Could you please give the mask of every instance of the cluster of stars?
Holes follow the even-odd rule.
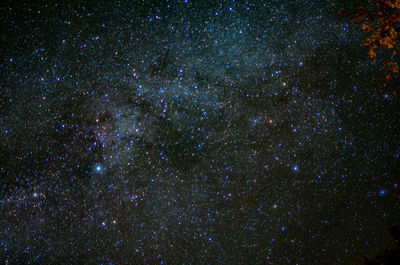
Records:
[[[69,263],[136,264],[308,264],[342,264],[377,250],[386,239],[379,230],[398,219],[398,182],[396,178],[399,150],[397,127],[399,120],[392,110],[398,106],[395,96],[383,95],[368,81],[372,71],[379,72],[359,48],[361,37],[353,27],[346,25],[345,30],[337,13],[340,5],[323,0],[308,1],[306,6],[298,1],[247,2],[223,1],[214,4],[200,1],[183,0],[154,3],[135,3],[41,4],[11,5],[0,15],[6,29],[2,35],[5,56],[0,66],[2,77],[0,136],[1,209],[0,256],[8,264],[59,263],[69,252]]]

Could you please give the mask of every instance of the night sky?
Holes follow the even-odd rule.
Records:
[[[362,44],[363,36],[359,27],[345,24],[337,12],[345,6],[338,1],[325,0],[223,1],[184,0],[180,1],[63,1],[57,4],[52,1],[9,1],[0,8],[0,186],[0,263],[10,264],[347,264],[353,260],[377,254],[394,243],[385,230],[400,221],[399,161],[400,151],[400,98],[370,80],[385,74],[380,59],[371,60]]]

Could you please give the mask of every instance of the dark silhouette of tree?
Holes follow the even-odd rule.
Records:
[[[388,229],[389,234],[394,238],[395,242],[395,247],[393,248],[387,249],[380,254],[379,254],[372,258],[364,258],[364,260],[360,262],[361,261],[355,261],[349,264],[356,265],[399,265],[400,263],[400,225],[394,225]]]
[[[395,239],[396,244],[395,248],[386,250],[382,253],[371,259],[366,259],[365,262],[366,265],[396,265],[400,264],[400,248],[399,244],[400,236],[400,225],[395,225],[397,226],[392,226],[389,230],[390,235]]]
[[[361,30],[365,32],[367,36],[363,41],[363,46],[367,48],[370,58],[373,59],[377,57],[377,53],[380,48],[385,48],[386,50],[383,55],[383,61],[386,71],[384,86],[393,80],[399,78],[400,65],[398,63],[399,59],[400,37],[400,0],[366,0],[362,1],[357,1],[357,6],[353,8],[343,9],[339,14],[350,20],[352,24],[356,24],[360,26]]]

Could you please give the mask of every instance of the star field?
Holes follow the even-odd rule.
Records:
[[[355,26],[343,23],[337,12],[345,6],[337,1],[221,1],[99,1],[50,3],[45,1],[7,4],[1,7],[0,121],[0,260],[5,264],[343,264],[376,253],[393,243],[384,229],[399,222],[399,205],[400,105],[399,98],[370,81],[370,77],[384,74],[384,69],[362,47],[362,34]]]

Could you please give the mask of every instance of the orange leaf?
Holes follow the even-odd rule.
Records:
[[[371,59],[375,58],[376,56],[376,55],[375,51],[371,49],[370,51],[369,49],[369,54]]]

